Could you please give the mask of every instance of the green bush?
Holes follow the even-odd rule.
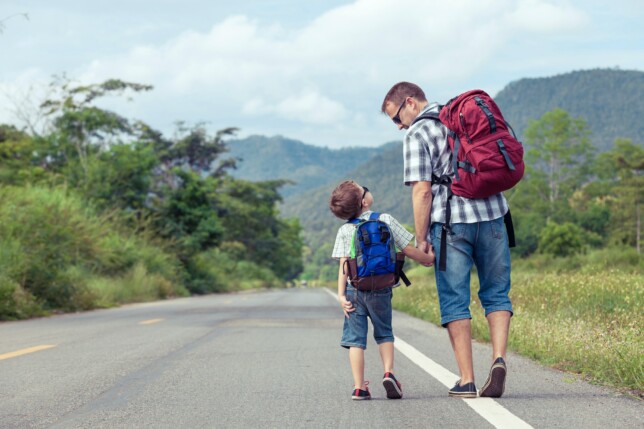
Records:
[[[90,277],[88,281],[88,288],[95,297],[95,304],[99,307],[110,307],[121,304],[135,302],[143,302],[166,298],[174,296],[184,296],[188,295],[187,290],[181,286],[177,286],[166,278],[160,275],[149,272],[143,263],[138,263],[120,277],[100,277],[98,276]]]
[[[193,293],[200,294],[216,292],[222,292],[263,287],[280,287],[282,283],[271,270],[249,261],[237,260],[228,254],[217,249],[213,249],[200,253],[191,258],[187,265],[189,274],[188,290]]]
[[[569,222],[558,224],[550,221],[545,228],[541,231],[539,242],[539,252],[557,256],[569,256],[580,252],[583,247],[582,237],[583,233],[580,227]]]
[[[0,276],[0,320],[13,320],[45,315],[40,306],[36,301],[33,295],[26,291],[17,283],[3,276]]]
[[[164,251],[163,247],[125,230],[118,220],[98,215],[85,201],[63,189],[53,189],[41,187],[11,187],[0,187],[0,237],[0,276],[4,279],[0,305],[3,309],[0,318],[22,318],[54,309],[69,311],[90,309],[108,302],[127,302],[127,297],[113,300],[101,298],[90,285],[98,278],[115,278],[115,284],[134,291],[123,291],[123,295],[131,294],[134,300],[153,299],[185,294],[185,290],[180,284],[183,272],[180,264],[175,256]],[[136,282],[128,278],[136,278],[145,287],[151,287],[150,292],[139,293]]]

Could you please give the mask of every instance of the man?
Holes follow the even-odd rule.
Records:
[[[441,313],[441,325],[447,328],[460,373],[460,379],[449,392],[450,396],[472,398],[477,396],[474,377],[471,340],[470,287],[470,271],[473,264],[477,268],[480,284],[478,295],[488,322],[493,351],[492,366],[487,380],[480,392],[481,397],[501,397],[504,391],[506,372],[506,351],[512,307],[508,294],[510,289],[510,258],[507,235],[503,218],[508,209],[508,203],[501,193],[484,199],[470,199],[454,195],[450,200],[451,208],[450,232],[447,236],[446,271],[434,269]],[[404,139],[404,183],[412,188],[412,199],[417,247],[426,252],[436,252],[436,267],[440,262],[440,239],[445,220],[445,212],[448,199],[448,186],[432,184],[432,176],[454,176],[446,127],[436,120],[424,119],[413,121],[424,112],[440,113],[438,103],[428,103],[423,90],[413,83],[401,82],[393,86],[385,97],[381,109],[402,130],[407,130]]]

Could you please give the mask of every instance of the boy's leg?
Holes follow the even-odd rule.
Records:
[[[392,290],[389,288],[378,291],[370,292],[369,298],[366,301],[367,308],[372,322],[374,339],[378,345],[383,367],[385,372],[393,372],[394,360],[394,338],[392,326],[392,306],[391,302],[393,294]]]
[[[378,345],[384,371],[383,382],[383,386],[387,393],[387,398],[392,399],[398,399],[402,398],[402,389],[401,385],[393,374],[394,364],[394,338],[392,326],[392,308],[391,303],[393,292],[390,288],[383,290],[371,293],[368,305],[370,315],[374,329],[374,339]]]
[[[351,368],[354,381],[354,388],[359,389],[365,390],[364,369],[364,349],[357,347],[350,347],[349,351],[350,363]]]
[[[348,286],[346,292],[347,299],[353,304],[355,311],[350,313],[349,316],[344,318],[343,334],[341,343],[342,347],[349,349],[349,354],[350,364],[354,381],[355,389],[365,390],[364,371],[364,350],[366,347],[366,343],[368,328],[368,314],[360,294],[354,287]]]
[[[402,398],[402,386],[393,374],[394,366],[394,343],[390,341],[379,343],[379,349],[384,371],[383,381],[382,382],[387,394],[387,399],[398,399]]]
[[[394,366],[394,346],[393,342],[384,342],[379,345],[379,350],[381,358],[383,365],[384,372],[393,372]]]

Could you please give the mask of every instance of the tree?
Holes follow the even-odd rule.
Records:
[[[538,121],[531,121],[525,133],[526,145],[528,149],[526,156],[526,177],[524,181],[531,189],[530,193],[536,197],[548,202],[548,212],[545,216],[549,219],[557,215],[558,210],[566,210],[566,202],[573,192],[584,184],[589,178],[591,173],[590,169],[594,150],[588,138],[589,132],[586,122],[581,118],[571,118],[568,113],[561,109],[556,109],[546,113]]]
[[[42,103],[41,107],[45,115],[52,118],[52,133],[48,137],[55,152],[51,154],[48,163],[54,165],[78,163],[85,177],[89,174],[89,158],[102,150],[107,150],[111,144],[118,142],[121,136],[134,136],[137,130],[128,119],[116,113],[92,105],[96,99],[110,95],[120,95],[124,92],[130,90],[136,92],[152,90],[152,86],[126,82],[116,79],[111,79],[99,84],[73,86],[70,80],[63,77],[52,82],[51,86],[54,94],[53,98]]]
[[[610,206],[610,220],[611,236],[614,242],[634,246],[641,254],[641,226],[642,206],[644,202],[644,149],[641,145],[637,145],[628,139],[616,139],[614,150],[601,154],[598,158],[595,169],[597,175],[604,185],[602,188],[604,192],[603,198]]]
[[[220,160],[219,164],[215,166],[214,163],[222,154],[228,151],[223,139],[226,136],[230,136],[236,134],[237,128],[231,127],[218,131],[213,137],[209,136],[205,128],[199,124],[191,128],[186,127],[180,122],[178,130],[179,135],[161,158],[167,167],[174,167],[181,166],[186,167],[201,175],[208,175],[212,177],[221,177],[230,169],[236,168],[236,159],[228,159]]]

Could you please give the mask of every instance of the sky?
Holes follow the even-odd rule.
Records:
[[[582,69],[615,68],[644,71],[644,2],[640,0],[304,0],[153,0],[0,0],[0,122],[24,126],[26,117],[35,123],[36,111],[54,77],[64,75],[77,84],[99,83],[112,78],[154,86],[153,91],[100,101],[101,106],[133,119],[140,119],[169,136],[175,131],[178,120],[188,125],[204,124],[211,132],[237,126],[239,139],[251,135],[280,136],[334,149],[349,146],[377,146],[404,137],[380,110],[385,93],[398,81],[410,81],[421,85],[430,101],[444,102],[463,91],[479,87],[494,95],[509,83],[524,78],[547,77]]]

